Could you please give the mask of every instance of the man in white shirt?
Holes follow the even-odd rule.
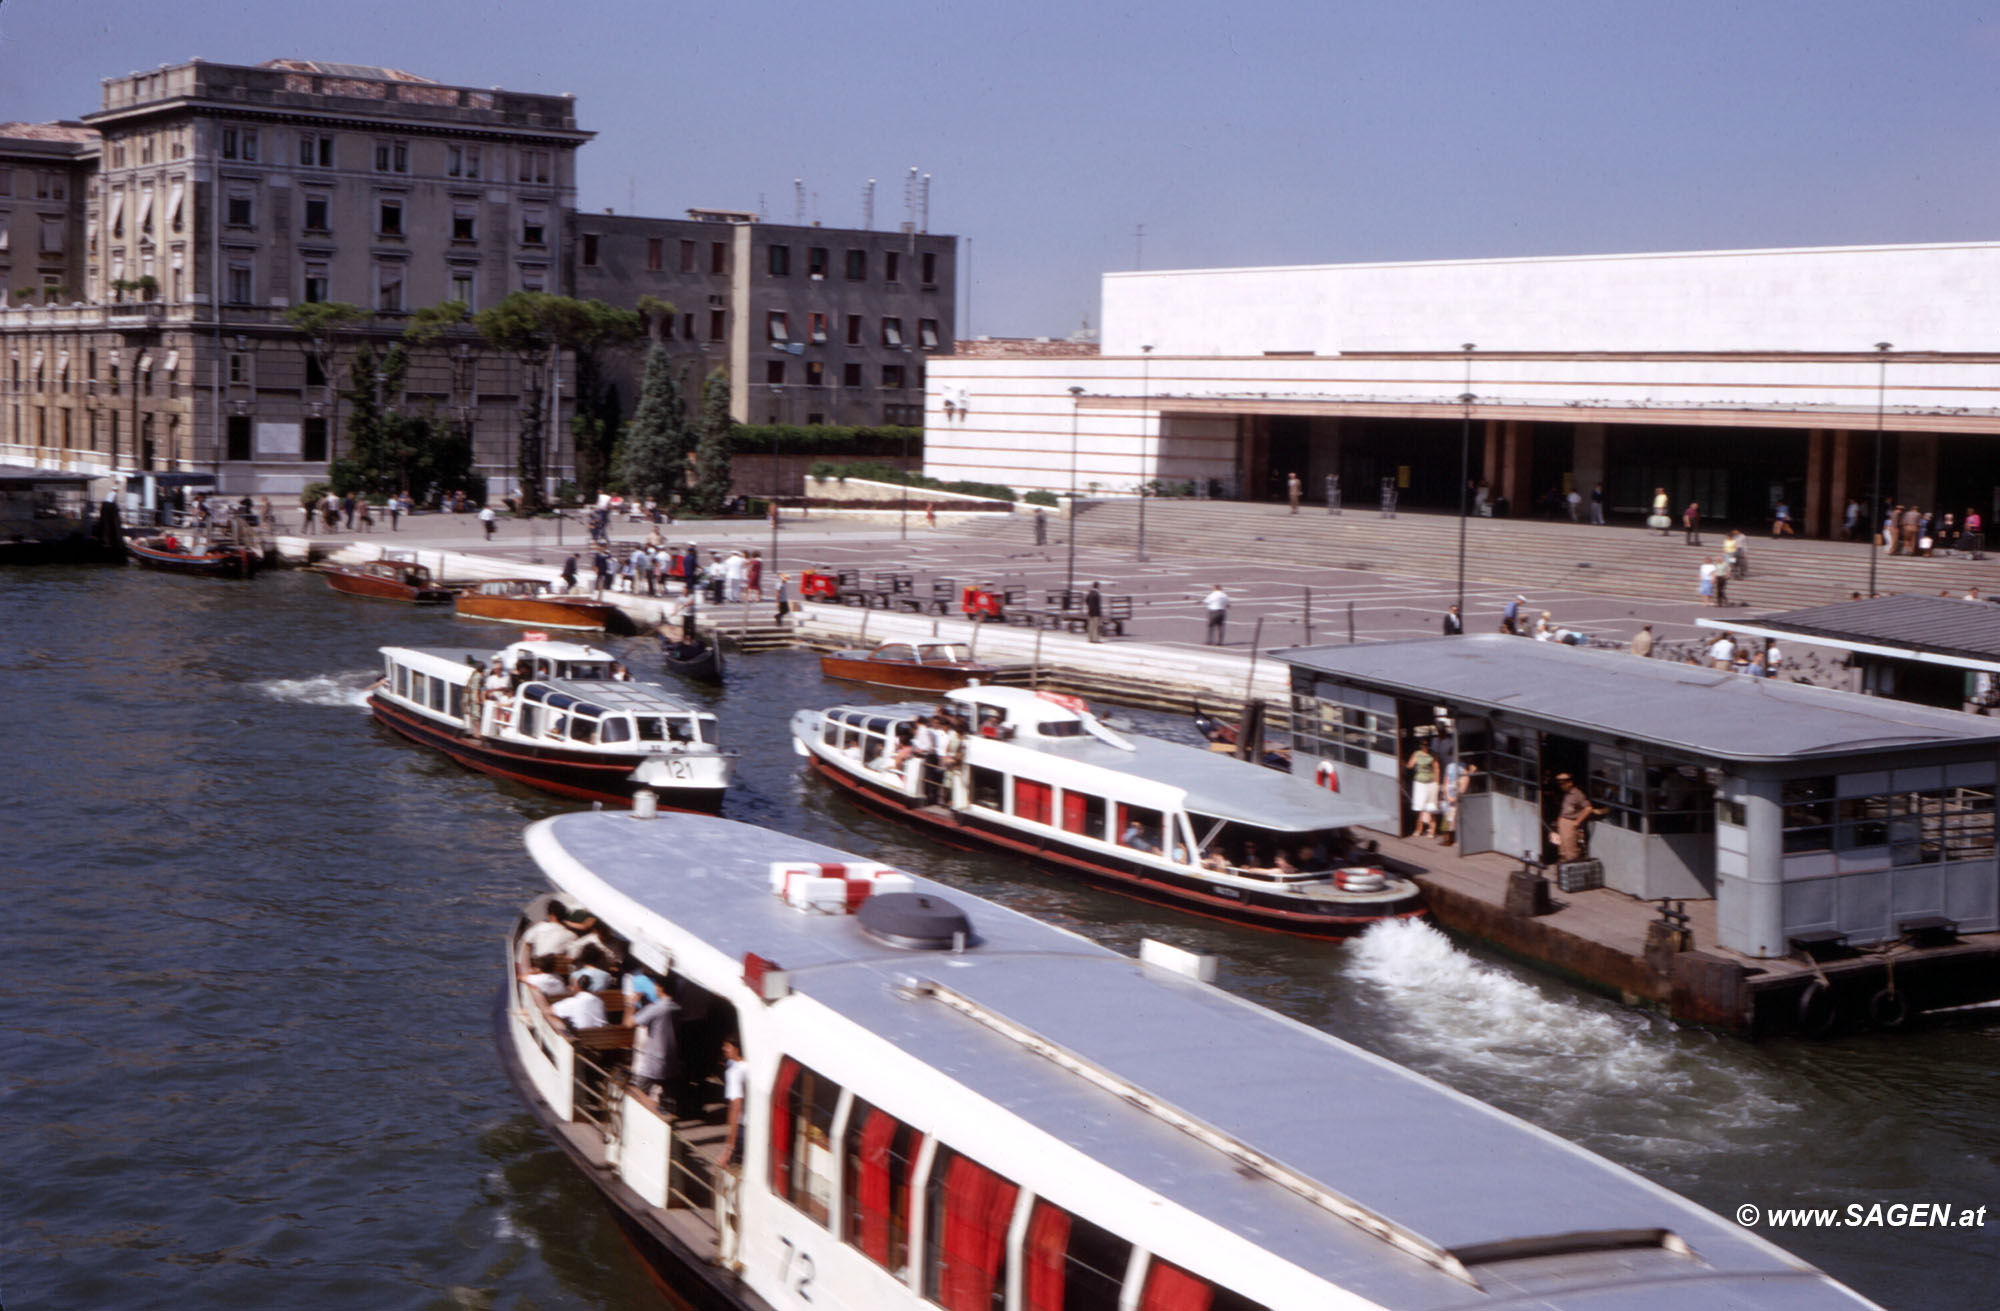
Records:
[[[549,902],[545,920],[533,926],[523,936],[522,941],[525,953],[529,959],[552,955],[567,955],[576,941],[576,934],[563,923],[561,906],[554,902]]]
[[[1708,648],[1707,655],[1711,663],[1715,668],[1727,670],[1732,668],[1735,656],[1735,645],[1727,634],[1723,634]]]
[[[723,1080],[727,1113],[725,1137],[720,1164],[726,1167],[732,1165],[738,1153],[742,1116],[747,1079],[747,1070],[742,1060],[738,1042],[733,1036],[725,1039],[721,1045],[721,1053],[724,1059]]]
[[[555,972],[556,962],[554,956],[545,956],[534,957],[532,967],[521,975],[522,981],[553,999],[563,997],[569,990],[569,984]]]
[[[1224,635],[1230,598],[1220,583],[1216,583],[1203,600],[1207,623],[1205,645],[1225,645]]]
[[[586,979],[579,975],[572,979],[570,995],[552,1004],[551,1011],[555,1016],[567,1022],[572,1029],[578,1031],[602,1027],[608,1023],[608,1016],[601,999],[588,988]]]

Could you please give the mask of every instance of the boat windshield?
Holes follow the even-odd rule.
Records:
[[[1369,854],[1359,848],[1348,829],[1334,828],[1305,832],[1280,832],[1190,812],[1189,818],[1199,847],[1200,862],[1205,868],[1265,876],[1328,872],[1346,865],[1365,863]]]
[[[1062,738],[1073,737],[1081,737],[1086,735],[1086,730],[1081,720],[1056,720],[1043,722],[1037,725],[1037,733],[1042,736]]]
[[[558,676],[576,681],[603,680],[608,677],[608,671],[604,662],[586,661],[573,661],[560,663]]]
[[[638,739],[643,742],[691,743],[698,741],[713,741],[712,720],[705,724],[696,717],[687,715],[639,715],[634,717],[638,732]]]
[[[972,654],[968,645],[957,643],[922,644],[919,648],[920,657],[923,663],[931,664],[972,663]]]

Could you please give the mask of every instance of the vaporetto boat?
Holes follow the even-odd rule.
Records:
[[[1258,927],[1320,937],[1348,937],[1383,919],[1423,914],[1416,884],[1376,868],[1350,832],[1352,826],[1388,827],[1390,816],[1311,783],[1201,748],[1108,728],[1078,700],[1014,687],[979,686],[946,692],[943,703],[967,721],[964,768],[927,780],[923,761],[895,762],[899,733],[935,705],[854,705],[798,712],[791,721],[795,748],[822,775],[864,801],[923,827],[946,842],[995,848],[1151,902]]]
[[[628,806],[639,789],[650,789],[659,804],[679,809],[717,811],[732,779],[739,756],[720,747],[716,716],[695,702],[654,684],[613,679],[613,655],[596,647],[534,636],[498,651],[455,648],[383,647],[384,675],[367,697],[374,717],[399,734],[440,751],[470,768],[573,799]],[[487,676],[497,655],[507,676],[505,688],[489,687]]]
[[[495,1028],[502,1063],[531,1113],[609,1202],[624,1234],[676,1301],[703,1307],[971,1311],[1321,1311],[1325,1308],[1538,1308],[1542,1311],[1678,1311],[1699,1306],[1796,1311],[1870,1304],[1755,1234],[1550,1133],[1203,982],[1209,962],[1149,942],[1135,960],[998,905],[809,841],[715,818],[640,811],[567,814],[530,826],[526,845],[554,888],[525,909],[508,939]],[[633,1029],[621,1024],[622,989],[609,992],[610,1023],[573,1031],[519,969],[551,907],[629,958],[627,985],[660,989],[681,1005],[675,1037],[690,1066],[673,1107],[629,1078]],[[742,1054],[736,1073],[717,1083],[713,1054],[727,1037]]]

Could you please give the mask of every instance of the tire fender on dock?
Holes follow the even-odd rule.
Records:
[[[1907,1026],[1915,1014],[1907,993],[1886,987],[1874,993],[1867,1003],[1867,1015],[1870,1023],[1877,1028],[1888,1030],[1898,1030]]]

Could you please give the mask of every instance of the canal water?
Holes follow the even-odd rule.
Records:
[[[519,834],[564,804],[463,771],[374,727],[361,705],[379,644],[501,645],[511,630],[332,594],[313,575],[274,575],[243,585],[112,569],[0,571],[8,783],[0,824],[13,1003],[0,1030],[0,1126],[7,1160],[0,1303],[10,1307],[641,1308],[657,1302],[587,1185],[519,1110],[494,1059],[489,1010],[512,912],[539,888]],[[715,703],[745,762],[726,813],[899,863],[1132,951],[1145,935],[1223,957],[1222,985],[1486,1099],[1729,1215],[1739,1208],[1930,1202],[1996,1209],[1983,1229],[1758,1229],[1891,1307],[1990,1307],[2000,1212],[2000,1026],[1968,1016],[1901,1037],[1755,1046],[1661,1023],[1457,946],[1426,927],[1403,927],[1342,949],[1197,922],[1070,886],[994,857],[948,852],[855,808],[804,777],[783,733],[791,709],[867,695],[820,679],[813,657],[786,652],[739,658]],[[1340,1132],[1340,1090],[1324,1089],[1329,1132]]]

